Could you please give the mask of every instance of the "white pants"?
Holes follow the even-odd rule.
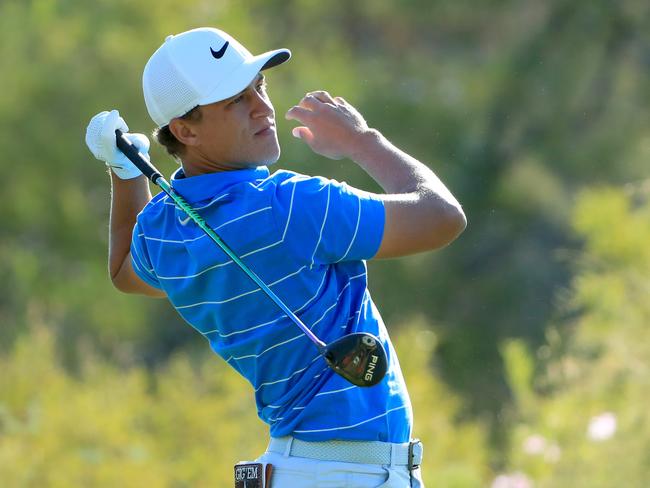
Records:
[[[423,488],[420,467],[413,471],[412,481],[406,466],[398,466],[350,463],[323,461],[306,458],[290,456],[271,452],[267,452],[256,460],[256,462],[272,464],[274,469],[270,488]]]

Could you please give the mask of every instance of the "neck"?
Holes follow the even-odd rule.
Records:
[[[197,157],[191,154],[186,154],[181,157],[181,163],[185,177],[190,177],[205,174],[232,171],[250,168],[252,166],[239,163],[231,163],[211,160],[204,157]]]

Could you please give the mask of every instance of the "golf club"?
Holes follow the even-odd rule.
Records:
[[[229,247],[191,206],[178,194],[145,156],[117,128],[115,132],[117,146],[136,166],[147,177],[174,201],[177,206],[188,215],[242,270],[306,335],[315,345],[331,369],[354,385],[365,387],[372,386],[380,382],[385,375],[388,367],[386,353],[378,338],[368,333],[354,333],[346,335],[328,344],[320,340],[281,300]]]

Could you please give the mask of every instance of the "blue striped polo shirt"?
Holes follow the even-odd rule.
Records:
[[[356,387],[331,371],[308,338],[163,192],[155,196],[138,215],[131,247],[133,268],[145,282],[164,291],[179,314],[208,341],[212,350],[249,381],[253,389],[259,417],[270,426],[271,437],[290,435],[309,442],[333,439],[407,442],[411,436],[412,415],[411,406],[399,363],[382,319],[368,292],[366,259],[373,257],[379,248],[384,228],[384,204],[373,195],[333,180],[280,170],[271,175],[266,167],[185,177],[180,169],[172,177],[172,187],[184,197],[247,265],[283,300],[320,339],[328,343],[346,334],[364,331],[378,336],[388,353],[389,369],[385,379],[374,387]]]

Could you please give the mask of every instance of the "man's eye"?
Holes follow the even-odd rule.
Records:
[[[239,95],[232,99],[228,105],[233,105],[240,102],[244,99],[244,94],[242,93],[243,94]]]

